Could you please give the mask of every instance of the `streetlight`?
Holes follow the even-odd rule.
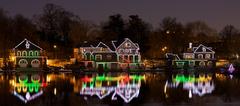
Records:
[[[162,48],[162,51],[164,51],[168,48],[166,46]]]
[[[56,45],[53,46],[55,50],[57,47]]]

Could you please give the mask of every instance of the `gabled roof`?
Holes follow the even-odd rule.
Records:
[[[212,49],[211,47],[207,47],[201,44],[197,47],[192,48],[194,49],[194,53],[215,53]],[[207,51],[203,52],[203,50],[204,49]]]
[[[22,49],[23,50],[28,49],[32,48],[30,49],[36,49],[43,50],[43,49],[30,41],[25,38],[25,39],[16,46],[13,48],[13,50],[18,49]]]
[[[105,44],[106,43],[101,42],[95,47],[99,47],[106,48],[110,51],[113,51],[109,48],[110,47]]]
[[[128,41],[132,44],[137,48],[139,49],[139,47],[137,43],[133,43],[129,38],[125,38],[125,39],[119,46],[115,46],[118,47],[115,49],[119,49],[122,45]]]

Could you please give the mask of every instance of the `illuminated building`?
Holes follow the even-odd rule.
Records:
[[[44,89],[47,85],[45,78],[37,74],[33,75],[21,75],[16,77],[12,80],[10,80],[10,84],[12,85],[12,91],[13,95],[17,97],[21,100],[26,103],[42,95]]]
[[[44,50],[40,47],[26,39],[23,40],[23,41],[13,48],[13,54],[15,55],[11,56],[11,57],[17,67],[25,68],[26,67],[30,67],[37,68],[42,67],[46,65],[46,58],[47,58],[44,53]]]
[[[106,76],[104,75],[102,76],[90,77],[86,76],[81,79],[82,83],[82,87],[80,91],[80,95],[87,95],[92,96],[96,95],[100,99],[102,99],[111,94],[112,94],[111,98],[112,100],[116,100],[118,95],[120,97],[127,103],[129,102],[133,99],[138,97],[139,95],[141,83],[141,81],[145,79],[145,76],[133,75],[122,75],[114,77],[110,76]]]
[[[172,65],[178,68],[189,67],[211,67],[215,66],[215,53],[212,49],[211,47],[208,47],[201,44],[195,47],[192,47],[192,43],[189,43],[189,47],[183,54],[183,59],[177,58],[176,58],[172,60]]]
[[[86,43],[88,42],[83,42],[85,43],[80,46],[82,47],[76,48],[74,50],[74,54],[75,60],[84,66],[88,69],[94,68],[97,69],[109,70],[110,69],[138,69],[141,65],[141,56],[139,50],[139,46],[137,43],[133,43],[130,39],[126,38],[122,42],[112,41],[106,45],[105,43],[101,42],[100,41],[97,45],[91,44]]]

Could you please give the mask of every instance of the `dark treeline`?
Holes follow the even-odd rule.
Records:
[[[121,40],[127,37],[135,42],[139,43],[142,55],[146,58],[158,58],[163,57],[166,52],[180,53],[184,51],[188,45],[189,42],[206,44],[213,47],[218,55],[224,57],[233,57],[240,52],[238,48],[240,41],[240,33],[233,25],[227,25],[219,32],[210,27],[205,23],[201,21],[196,21],[183,24],[173,17],[166,17],[160,20],[158,28],[152,28],[151,24],[147,23],[139,15],[130,15],[126,20],[119,14],[111,15],[106,21],[99,24],[95,24],[88,21],[81,20],[80,16],[66,10],[60,6],[53,4],[46,4],[43,8],[41,13],[34,15],[31,19],[27,18],[20,14],[10,17],[4,9],[0,9],[0,53],[1,57],[7,57],[9,52],[7,51],[12,48],[25,38],[37,43],[48,52],[49,57],[53,56],[53,52],[57,52],[58,58],[68,58],[72,53],[72,48],[77,46],[84,41],[100,41]],[[54,45],[58,46],[54,50]]]

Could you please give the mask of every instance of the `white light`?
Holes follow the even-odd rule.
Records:
[[[29,92],[27,92],[25,97],[26,97],[27,100],[31,99],[29,98],[31,97]]]
[[[28,50],[30,47],[30,45],[28,41],[27,40],[25,45]]]
[[[189,98],[192,98],[192,92],[193,91],[189,90]]]
[[[54,89],[54,95],[58,94],[57,93],[57,89],[55,87]]]

